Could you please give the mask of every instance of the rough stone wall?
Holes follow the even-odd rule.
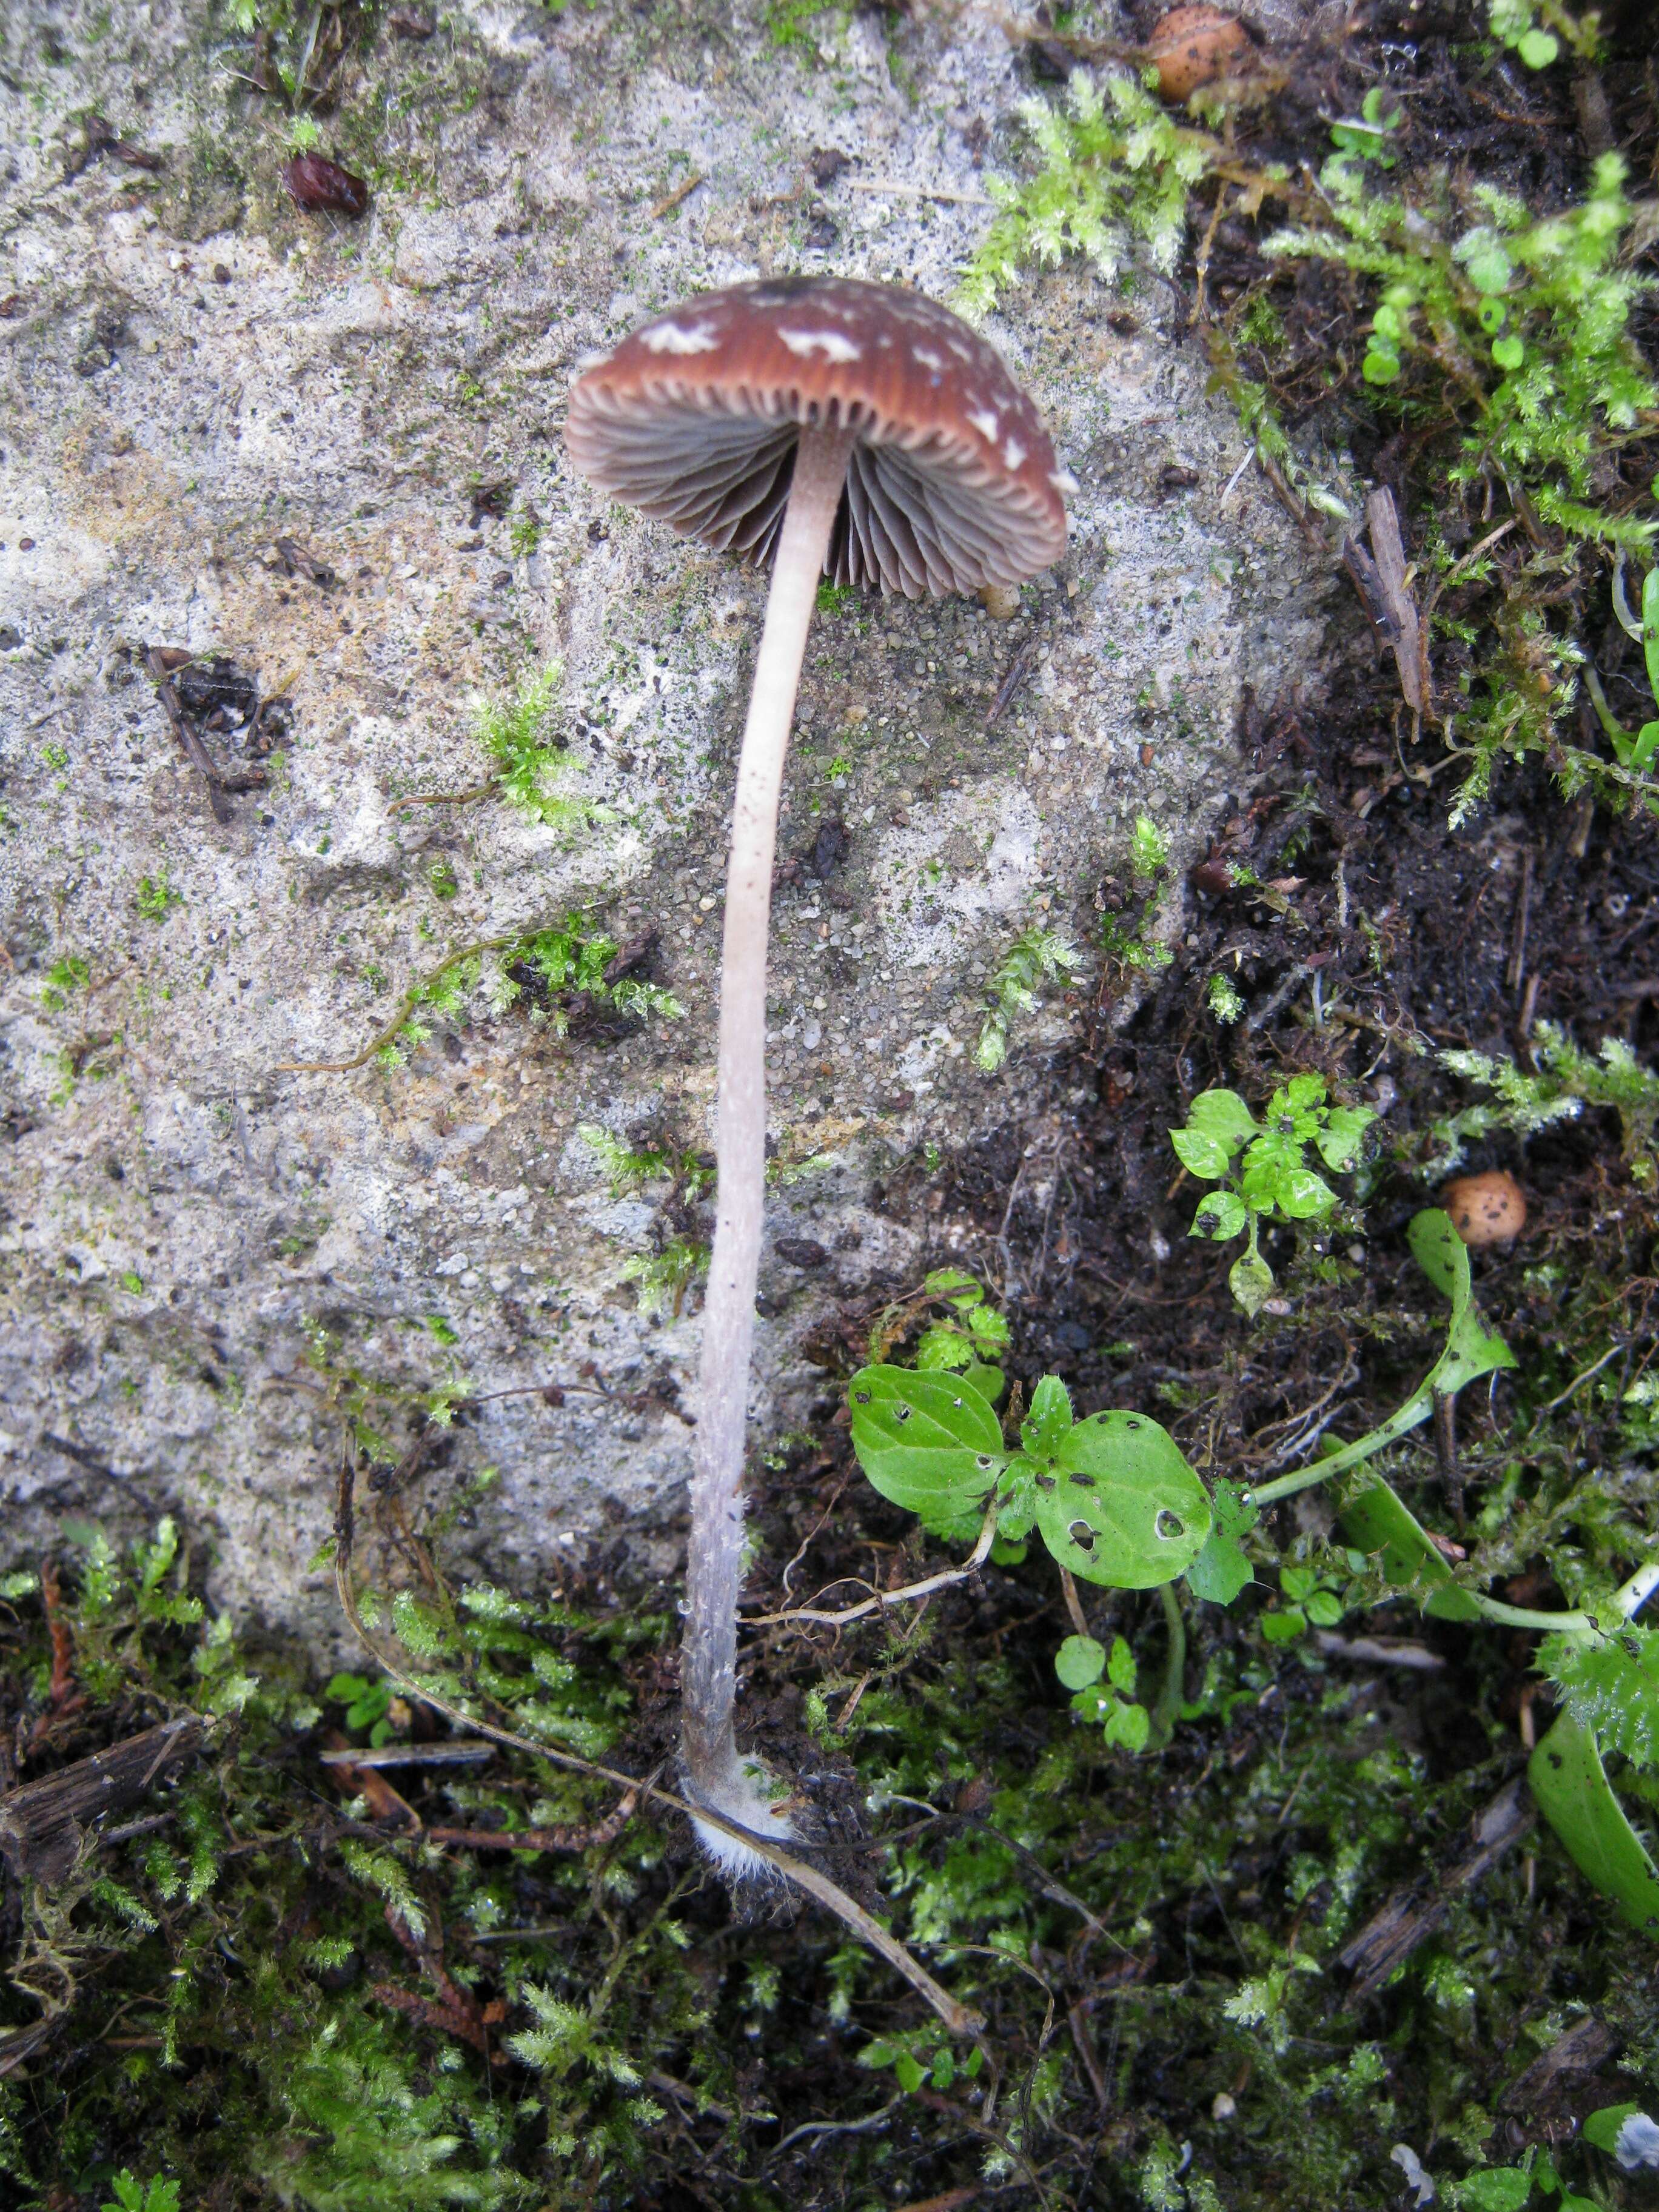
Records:
[[[613,1199],[580,1124],[708,1146],[725,808],[763,590],[757,580],[594,498],[562,455],[563,394],[581,356],[684,293],[780,270],[830,269],[949,294],[986,221],[985,173],[1012,161],[1023,77],[1000,9],[812,18],[813,46],[780,48],[754,9],[456,7],[422,40],[384,27],[337,69],[321,141],[374,185],[364,218],[296,210],[280,184],[285,120],[228,14],[167,0],[52,7],[30,0],[0,25],[4,214],[0,247],[0,903],[6,959],[0,977],[0,1482],[10,1548],[40,1544],[69,1510],[125,1526],[171,1505],[213,1541],[218,1597],[327,1641],[333,1598],[308,1563],[328,1525],[340,1425],[307,1347],[386,1389],[460,1379],[487,1396],[453,1462],[499,1469],[473,1540],[497,1574],[543,1573],[561,1543],[618,1516],[646,1549],[681,1504],[698,1318],[641,1313],[623,1267],[665,1236],[661,1185]],[[753,1408],[757,1438],[788,1428],[817,1390],[798,1347],[830,1300],[951,1248],[951,1224],[896,1222],[866,1203],[883,1166],[931,1144],[946,1152],[1013,1112],[1068,1017],[1048,1006],[996,1079],[972,1065],[988,971],[1028,921],[1075,922],[1144,811],[1170,836],[1178,878],[1236,770],[1240,685],[1271,698],[1311,661],[1324,582],[1272,505],[1155,282],[1124,299],[1068,270],[1012,297],[990,333],[1038,397],[1079,485],[1068,556],[1003,623],[974,603],[860,605],[822,617],[811,644],[781,849],[799,857],[842,820],[846,857],[827,880],[803,866],[779,897],[772,1017],[775,1125],[783,1160],[822,1163],[777,1191],[771,1234],[824,1248],[806,1268],[769,1249]],[[284,1063],[351,1057],[448,951],[545,926],[575,908],[618,942],[659,929],[658,972],[684,1018],[556,1029],[477,994],[399,1067],[294,1075]],[[155,646],[225,655],[284,707],[265,729],[267,782],[214,815],[142,654]],[[567,793],[599,810],[581,827],[534,824],[501,800],[398,809],[396,800],[482,780],[474,709],[556,660]],[[98,149],[95,115],[161,168]],[[246,765],[246,731],[207,732],[226,765]],[[988,709],[1019,655],[1024,678],[993,730]]]

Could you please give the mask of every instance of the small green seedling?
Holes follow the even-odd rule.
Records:
[[[135,903],[141,916],[149,920],[163,921],[172,908],[185,903],[183,895],[172,885],[167,871],[164,869],[157,876],[145,875],[141,878],[135,896]]]
[[[1306,1158],[1311,1145],[1327,1168],[1340,1173],[1356,1164],[1365,1131],[1376,1116],[1370,1109],[1328,1104],[1323,1078],[1304,1073],[1273,1093],[1263,1122],[1257,1122],[1238,1094],[1221,1088],[1195,1097],[1184,1127],[1170,1133],[1173,1147],[1189,1174],[1222,1186],[1200,1200],[1189,1234],[1221,1242],[1246,1233],[1248,1248],[1230,1270],[1230,1284],[1238,1304],[1254,1316],[1273,1293],[1275,1280],[1258,1247],[1261,1223],[1322,1218],[1334,1210],[1338,1195]]]
[[[975,1063],[985,1073],[995,1073],[1006,1060],[1011,1033],[1018,1018],[1037,1007],[1039,990],[1047,984],[1064,988],[1074,986],[1081,978],[1084,963],[1077,948],[1064,934],[1045,927],[1033,927],[1018,936],[1001,960],[992,979],[989,998],[975,1052]]]
[[[1055,1656],[1055,1671],[1063,1686],[1073,1692],[1071,1708],[1085,1719],[1102,1725],[1104,1745],[1138,1753],[1148,1748],[1152,1723],[1146,1706],[1134,1700],[1138,1681],[1138,1665],[1125,1638],[1115,1636],[1109,1650],[1092,1637],[1074,1634],[1065,1640]]]
[[[368,1729],[370,1746],[379,1747],[389,1741],[396,1731],[388,1716],[395,1692],[392,1684],[383,1679],[374,1680],[354,1673],[336,1673],[325,1686],[325,1696],[346,1705],[345,1725],[351,1729]]]
[[[1391,104],[1391,96],[1382,87],[1373,87],[1364,94],[1359,118],[1336,121],[1330,129],[1333,143],[1339,151],[1373,161],[1385,170],[1395,167],[1396,156],[1389,149],[1389,139],[1404,121],[1404,109]]]
[[[1595,61],[1600,48],[1599,11],[1593,10],[1577,18],[1556,0],[1488,0],[1488,20],[1492,35],[1515,53],[1526,67],[1537,72],[1551,66],[1559,57],[1563,38],[1576,58],[1585,62]]]
[[[1006,1445],[994,1406],[1003,1387],[1000,1371],[975,1364],[961,1378],[880,1364],[855,1374],[849,1389],[854,1447],[866,1474],[880,1493],[934,1527],[957,1528],[994,1498],[999,1533],[1016,1542],[1036,1528],[1058,1564],[1082,1580],[1119,1588],[1154,1588],[1186,1572],[1211,1534],[1212,1510],[1206,1489],[1166,1431],[1147,1416],[1113,1411],[1075,1422],[1068,1394],[1058,1377],[1046,1376],[1036,1385],[1015,1448]]]
[[[947,2090],[960,2078],[976,2080],[986,2056],[983,2045],[978,2045],[963,2059],[939,2039],[937,2031],[923,2027],[872,2040],[859,2053],[858,2064],[873,2069],[891,2069],[898,2087],[908,2095],[926,2087],[938,2091]]]
[[[100,2212],[180,2212],[180,2191],[179,2183],[156,2176],[145,2184],[140,2182],[125,2167],[109,2182],[114,2196],[104,2201]]]
[[[1310,1628],[1333,1629],[1340,1622],[1345,1609],[1339,1583],[1333,1577],[1310,1566],[1287,1565],[1280,1568],[1280,1592],[1285,1603],[1261,1616],[1261,1632],[1269,1643],[1280,1644],[1299,1639]],[[1366,1564],[1364,1554],[1356,1555],[1356,1571],[1363,1571]]]

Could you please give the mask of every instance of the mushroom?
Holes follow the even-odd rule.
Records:
[[[1494,1170],[1454,1180],[1444,1186],[1439,1198],[1465,1246],[1480,1248],[1512,1241],[1524,1227],[1528,1210],[1524,1193],[1516,1180],[1505,1170]]]
[[[793,1833],[760,1762],[738,1753],[735,1731],[737,1608],[741,1589],[744,1433],[764,1197],[766,963],[774,854],[782,772],[808,628],[821,578],[912,599],[1015,585],[1054,562],[1066,544],[1065,477],[1035,407],[984,339],[944,307],[902,289],[831,277],[766,281],[695,297],[646,323],[580,377],[570,395],[566,441],[573,463],[594,485],[702,543],[773,570],[737,777],[724,921],[719,1032],[716,1223],[705,1308],[693,1474],[682,1692],[683,1762],[689,1796],[769,1838]],[[728,1875],[759,1873],[764,1863],[720,1830],[700,1826],[702,1845]]]

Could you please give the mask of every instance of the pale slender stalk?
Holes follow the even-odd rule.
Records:
[[[766,969],[772,875],[781,778],[806,637],[854,441],[853,430],[827,425],[803,429],[775,566],[738,766],[724,920],[719,1040],[716,1223],[706,1302],[691,1491],[686,1624],[682,1660],[683,1742],[688,1792],[693,1799],[763,1832],[788,1834],[788,1823],[770,1814],[763,1778],[751,1775],[736,1748],[735,1723],[737,1614],[742,1577],[744,1462],[754,1313],[764,1202]],[[702,1841],[721,1863],[736,1863],[730,1837],[705,1828]]]

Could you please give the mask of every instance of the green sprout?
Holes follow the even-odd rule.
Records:
[[[1220,1088],[1200,1094],[1193,1100],[1186,1125],[1170,1133],[1181,1164],[1196,1178],[1221,1186],[1200,1200],[1188,1234],[1221,1242],[1246,1233],[1248,1247],[1230,1271],[1230,1284],[1238,1304],[1253,1317],[1273,1293],[1275,1279],[1257,1244],[1262,1222],[1290,1222],[1324,1218],[1336,1207],[1337,1194],[1307,1160],[1310,1145],[1328,1169],[1342,1173],[1356,1165],[1365,1130],[1376,1117],[1371,1109],[1329,1104],[1322,1077],[1304,1073],[1272,1094],[1263,1121],[1258,1123],[1237,1093]]]
[[[185,902],[183,895],[171,884],[168,872],[164,869],[156,877],[146,874],[140,879],[135,896],[135,903],[140,915],[149,921],[163,921],[172,908]]]
[[[709,1247],[698,1240],[677,1235],[655,1252],[632,1255],[623,1266],[621,1279],[635,1283],[640,1312],[659,1319],[678,1318],[687,1290],[698,1275],[707,1270]]]
[[[1039,991],[1046,983],[1070,988],[1080,981],[1084,969],[1082,957],[1074,944],[1062,933],[1041,925],[1028,928],[1016,939],[1001,960],[992,980],[990,1000],[983,1018],[975,1054],[975,1064],[986,1073],[994,1073],[1006,1060],[1011,1033],[1019,1018],[1039,1006]]]

